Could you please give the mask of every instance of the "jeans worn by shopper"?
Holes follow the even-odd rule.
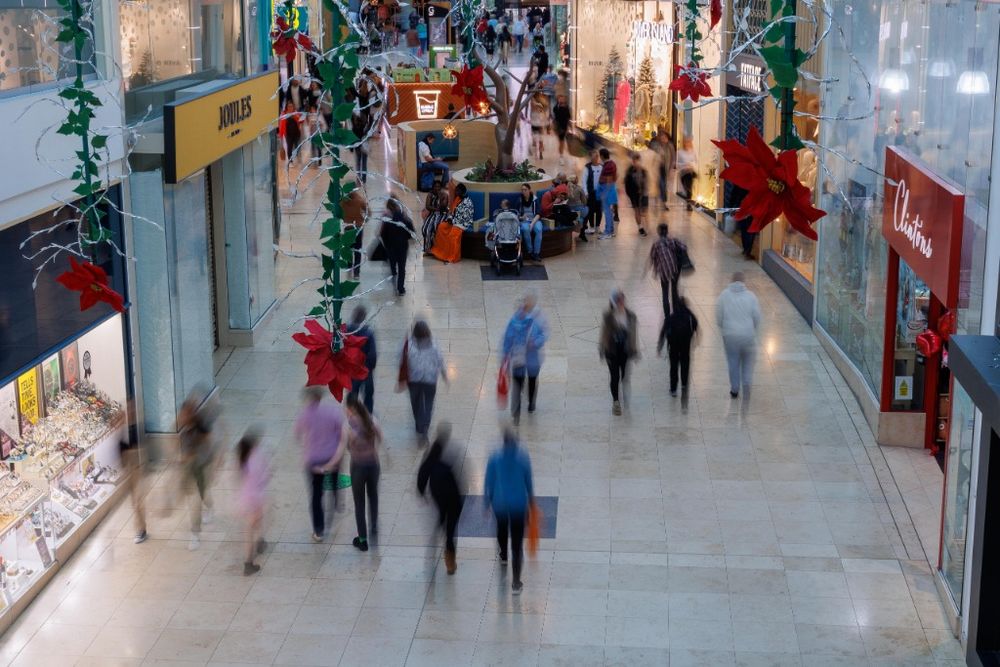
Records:
[[[375,461],[366,463],[351,464],[351,480],[355,509],[355,515],[358,537],[367,541],[369,525],[366,521],[366,495],[369,514],[371,533],[378,533],[378,484],[380,473],[380,465]]]
[[[436,390],[436,383],[410,382],[408,386],[412,411],[414,416],[416,431],[419,435],[426,436],[429,430],[433,410],[433,406]]]
[[[756,355],[756,340],[754,336],[738,336],[731,335],[723,337],[724,346],[727,360],[731,390],[734,394],[739,392],[741,388],[748,390],[752,383],[752,377]]]

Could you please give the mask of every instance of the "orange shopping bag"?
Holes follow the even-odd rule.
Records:
[[[537,553],[539,546],[541,527],[544,516],[537,503],[531,502],[527,519],[527,551],[530,557],[534,557]]]
[[[497,384],[497,403],[499,409],[506,409],[509,395],[509,363],[506,358],[501,365],[498,375]]]

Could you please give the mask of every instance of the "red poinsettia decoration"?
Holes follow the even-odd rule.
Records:
[[[710,5],[710,29],[716,26],[722,18],[723,10],[722,0],[711,0]]]
[[[344,337],[340,351],[334,352],[333,347],[334,334],[326,329],[314,319],[305,320],[304,326],[310,333],[295,333],[291,338],[308,350],[304,362],[307,367],[308,380],[307,385],[327,385],[333,396],[339,401],[343,399],[343,391],[351,388],[353,380],[361,380],[368,377],[368,370],[365,365],[365,355],[362,348],[367,339],[363,336],[349,335]]]
[[[811,205],[812,192],[798,180],[798,158],[795,150],[785,150],[776,155],[760,136],[756,128],[751,127],[745,145],[733,140],[713,141],[722,151],[728,166],[719,176],[748,192],[735,216],[737,220],[753,217],[750,232],[757,232],[783,214],[794,229],[810,239],[817,240],[817,235],[811,224],[825,215],[825,212]]]
[[[690,99],[694,102],[698,102],[701,97],[712,97],[712,91],[708,81],[709,75],[707,71],[700,69],[692,62],[686,68],[675,64],[675,77],[669,85],[669,89],[679,92],[680,99]]]
[[[299,48],[304,51],[314,51],[314,46],[309,37],[295,29],[291,28],[285,18],[278,16],[275,21],[275,28],[271,31],[272,47],[275,53],[280,56],[284,56],[288,64],[293,61]]]
[[[484,107],[487,111],[489,107],[489,101],[484,84],[484,74],[482,64],[470,69],[467,65],[463,65],[463,69],[459,72],[452,69],[451,74],[456,81],[451,90],[452,95],[463,97],[466,106],[482,113]]]
[[[57,277],[57,281],[68,289],[81,292],[80,299],[80,311],[87,310],[99,302],[104,302],[108,304],[118,312],[124,312],[124,301],[123,296],[108,286],[108,276],[103,269],[89,262],[78,263],[75,258],[70,257],[71,270],[63,273]]]

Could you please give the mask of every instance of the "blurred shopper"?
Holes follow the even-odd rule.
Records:
[[[676,151],[673,139],[664,126],[658,126],[657,133],[650,143],[650,147],[658,156],[657,174],[658,178],[658,187],[661,204],[664,211],[669,211],[668,201],[669,181],[670,170],[674,167],[676,159]]]
[[[401,357],[399,381],[404,384],[408,390],[417,433],[421,440],[421,444],[425,444],[432,417],[434,401],[439,377],[447,384],[448,380],[445,363],[442,354],[432,338],[431,330],[425,321],[419,320],[414,323],[411,335],[404,341]]]
[[[536,408],[537,382],[543,360],[543,348],[548,336],[548,328],[544,317],[537,305],[537,294],[530,290],[524,297],[518,309],[508,322],[502,344],[502,359],[509,363],[514,384],[513,392],[510,398],[512,416],[516,424],[520,417],[521,398],[526,378],[528,386],[528,413],[534,413]]]
[[[646,237],[647,233],[645,227],[645,217],[648,206],[648,175],[646,170],[642,165],[640,153],[631,153],[631,163],[625,174],[624,183],[625,190],[633,209],[640,236]]]
[[[212,430],[217,413],[213,399],[206,399],[196,390],[182,404],[178,418],[181,469],[182,473],[182,495],[190,496],[191,510],[191,539],[189,545],[190,551],[199,548],[202,523],[211,521],[212,500],[209,494],[215,460],[214,442],[212,436]]]
[[[567,145],[567,137],[569,130],[571,118],[571,112],[567,102],[567,98],[563,95],[556,96],[556,103],[552,111],[553,123],[558,141],[559,166],[563,166]]]
[[[134,423],[129,427],[127,436],[121,439],[119,443],[119,450],[123,474],[124,474],[132,505],[136,532],[133,540],[135,544],[140,544],[148,539],[145,508],[145,495],[144,472],[137,437],[137,430]],[[133,415],[132,399],[129,399],[126,415]]]
[[[673,312],[665,317],[664,323],[659,336],[657,351],[660,355],[665,342],[668,346],[670,389],[671,396],[677,396],[678,376],[679,374],[682,394],[687,394],[689,381],[690,353],[692,340],[698,329],[698,320],[690,310],[685,297],[679,297],[675,299]]]
[[[761,313],[758,299],[745,285],[743,272],[735,272],[732,277],[732,282],[721,293],[716,304],[716,320],[723,337],[730,380],[730,397],[738,398],[741,386],[748,398],[752,381],[753,368],[755,363],[757,339],[761,323]]]
[[[521,579],[523,556],[523,543],[527,514],[534,499],[531,465],[529,456],[520,446],[512,429],[504,428],[502,447],[491,455],[486,468],[484,492],[487,505],[493,510],[496,520],[500,563],[506,566],[509,552],[513,560],[513,572],[512,591],[516,595],[521,593],[523,586]]]
[[[610,388],[613,401],[613,415],[622,415],[621,384],[627,382],[627,366],[630,361],[639,356],[637,338],[637,318],[634,312],[627,308],[625,296],[621,290],[615,289],[611,295],[609,308],[604,312],[600,336],[599,351],[601,358],[607,362],[610,374]]]
[[[358,401],[357,394],[348,394],[346,402],[348,421],[347,447],[351,457],[350,466],[351,481],[355,510],[357,534],[352,543],[360,551],[368,551],[369,525],[366,521],[366,495],[370,520],[370,531],[373,536],[378,535],[378,484],[380,472],[378,449],[383,437],[382,432],[378,424],[363,404]]]
[[[398,297],[406,294],[405,283],[406,262],[409,249],[409,244],[416,232],[412,221],[407,214],[398,198],[393,196],[388,199],[386,206],[387,219],[383,219],[381,231],[381,239],[384,246],[391,273],[395,278],[395,290]]]
[[[513,23],[512,33],[517,46],[517,51],[519,54],[523,52],[524,42],[525,37],[528,28],[526,20],[522,17],[518,16]]]
[[[601,239],[609,239],[615,236],[615,224],[618,220],[618,197],[617,188],[618,172],[616,163],[612,158],[608,149],[602,148],[599,152],[602,163],[599,181],[600,187],[599,193],[603,210],[605,229],[604,233],[597,238]]]
[[[694,183],[697,177],[698,164],[697,163],[697,156],[694,150],[693,139],[689,136],[685,136],[683,142],[681,150],[677,151],[676,156],[676,166],[683,191],[683,195],[687,203],[686,207],[688,211],[693,210],[693,201],[694,195],[693,191]]]
[[[363,258],[363,229],[367,218],[368,210],[367,200],[363,188],[363,184],[359,181],[355,181],[355,186],[346,198],[341,200],[344,222],[354,226],[358,233],[353,244],[352,263],[350,270],[351,277],[356,280],[359,278],[360,268]]]
[[[667,223],[660,223],[657,228],[658,237],[651,247],[648,261],[643,271],[643,278],[651,266],[654,273],[661,283],[662,301],[664,317],[668,317],[671,312],[671,297],[675,304],[679,297],[678,287],[680,272],[679,252],[687,250],[687,246],[679,240],[669,236],[669,229]]]
[[[248,431],[239,441],[237,449],[239,463],[240,481],[238,502],[239,510],[246,522],[245,532],[247,549],[244,567],[244,576],[252,575],[260,570],[260,566],[255,563],[255,558],[266,550],[267,544],[263,537],[263,521],[267,498],[267,487],[271,475],[267,459],[259,444],[259,436]]]
[[[508,65],[510,53],[514,39],[509,27],[504,23],[500,28],[498,37],[500,48],[500,63],[505,66]]]
[[[297,419],[294,429],[295,435],[304,444],[304,462],[311,490],[310,509],[313,529],[312,538],[315,542],[322,542],[327,527],[323,505],[324,483],[327,476],[332,475],[333,509],[338,506],[337,482],[340,460],[343,454],[341,439],[344,423],[343,409],[336,403],[323,400],[324,388],[312,386],[305,389],[305,404]]]
[[[464,503],[463,488],[454,462],[449,455],[448,448],[451,431],[451,426],[447,423],[441,423],[438,427],[435,438],[418,471],[417,488],[420,495],[425,495],[428,485],[439,514],[438,526],[445,531],[445,561],[448,574],[454,574],[457,568],[455,534]]]
[[[374,373],[377,363],[377,346],[374,330],[367,323],[367,309],[362,305],[357,305],[352,312],[348,330],[355,334],[367,338],[361,350],[365,355],[365,365],[368,371],[368,376],[363,380],[352,380],[351,393],[360,397],[369,414],[373,414],[374,382]]]
[[[587,196],[588,213],[584,226],[592,227],[595,231],[599,231],[602,218],[602,210],[600,176],[603,168],[599,151],[593,150],[590,154],[590,161],[584,168],[585,191]]]

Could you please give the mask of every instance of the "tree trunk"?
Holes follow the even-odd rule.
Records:
[[[514,163],[513,156],[514,133],[509,132],[508,128],[505,123],[498,122],[495,127],[495,137],[497,145],[497,157],[496,164],[498,169],[507,169],[512,167]]]

